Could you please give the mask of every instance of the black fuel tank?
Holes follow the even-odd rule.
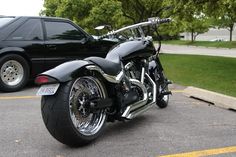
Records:
[[[147,40],[135,40],[133,41],[129,41],[119,44],[114,47],[109,51],[108,55],[112,55],[114,53],[119,54],[121,60],[126,60],[138,57],[141,58],[145,58],[150,56],[154,54],[155,54],[156,51],[154,46],[152,42]]]

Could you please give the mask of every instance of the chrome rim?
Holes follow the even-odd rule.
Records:
[[[6,85],[10,86],[14,86],[18,84],[23,80],[24,72],[23,66],[17,61],[13,60],[10,60],[6,62],[2,65],[1,70],[1,79]]]
[[[90,110],[88,106],[89,106],[91,102],[90,100],[94,98],[105,98],[105,93],[101,84],[98,80],[92,77],[81,77],[76,80],[72,86],[69,99],[70,116],[74,126],[80,133],[86,136],[91,136],[96,134],[102,127],[105,122],[106,118],[105,110],[101,110],[96,112],[97,113],[91,113]]]

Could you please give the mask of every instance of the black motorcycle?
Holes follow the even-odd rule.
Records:
[[[162,23],[170,22],[170,19],[150,18],[148,21],[125,27],[100,37],[109,40],[116,40],[121,41],[111,49],[105,58],[95,57],[90,57],[83,60],[78,60],[67,62],[41,74],[36,78],[35,82],[41,86],[38,92],[42,97],[41,104],[41,108],[43,120],[48,130],[53,137],[62,143],[71,146],[79,146],[87,144],[97,138],[101,133],[106,122],[113,122],[117,120],[121,121],[130,120],[152,107],[155,104],[161,108],[165,108],[168,104],[169,96],[172,93],[168,90],[168,86],[171,82],[167,80],[163,72],[163,68],[159,59],[159,54],[161,43],[156,51],[151,37],[146,37],[142,27],[149,26],[157,26]]]

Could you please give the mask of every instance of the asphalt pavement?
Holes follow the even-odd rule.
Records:
[[[201,47],[192,46],[176,45],[162,44],[162,46],[161,53],[180,54],[198,55],[216,56],[227,57],[231,57],[236,58],[236,49],[217,48],[213,48]]]
[[[40,110],[40,97],[35,96],[37,87],[30,87],[20,92],[12,93],[0,93],[0,156],[3,157],[158,157],[156,156],[171,157],[167,155],[189,152],[193,155],[195,153],[205,153],[205,155],[211,155],[227,157],[236,157],[236,112],[231,110],[226,110],[207,103],[186,97],[181,93],[184,87],[174,86],[172,88],[173,92],[168,107],[164,109],[160,109],[155,106],[143,114],[130,121],[124,122],[109,123],[101,137],[86,147],[76,148],[71,148],[56,141],[47,131],[43,123]]]

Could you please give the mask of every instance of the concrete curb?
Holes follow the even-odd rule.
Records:
[[[210,91],[190,86],[191,87],[187,87],[183,92],[183,94],[189,97],[197,98],[198,99],[212,103],[216,106],[227,109],[231,109],[236,110],[236,98],[234,97],[229,96],[225,95]]]

